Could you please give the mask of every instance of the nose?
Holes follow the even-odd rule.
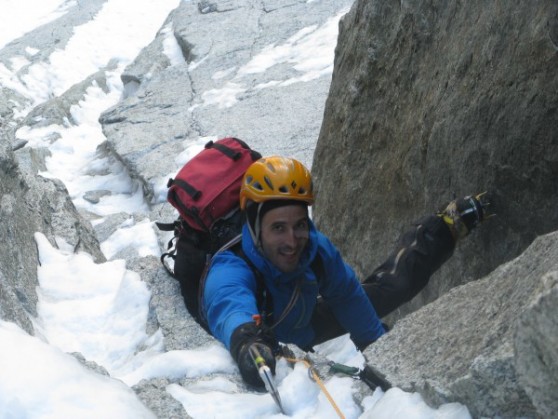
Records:
[[[293,248],[295,247],[299,239],[298,235],[296,231],[297,230],[290,228],[292,229],[289,229],[286,235],[286,244]]]

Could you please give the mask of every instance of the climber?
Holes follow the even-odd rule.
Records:
[[[240,194],[240,206],[245,215],[240,246],[236,249],[219,252],[214,256],[203,288],[202,309],[211,333],[226,346],[237,363],[243,379],[249,384],[259,388],[263,385],[250,353],[250,347],[254,345],[274,373],[276,356],[280,353],[280,343],[291,343],[307,351],[317,344],[347,333],[358,348],[362,350],[387,332],[380,319],[411,299],[427,285],[430,277],[452,254],[457,241],[466,236],[485,216],[489,203],[484,195],[470,196],[452,202],[443,210],[422,219],[409,231],[402,235],[398,245],[386,261],[361,283],[352,268],[344,262],[339,252],[326,236],[317,230],[309,217],[308,207],[314,202],[311,176],[307,168],[295,159],[274,156],[258,160],[249,167],[244,176]]]

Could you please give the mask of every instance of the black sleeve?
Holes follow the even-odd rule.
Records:
[[[363,281],[363,288],[371,301],[379,317],[383,317],[414,297],[427,285],[431,276],[452,254],[455,247],[455,242],[448,227],[440,217],[433,215],[422,219],[410,230],[404,233],[400,238],[397,246],[385,262]]]

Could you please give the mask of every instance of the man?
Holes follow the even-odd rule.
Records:
[[[317,231],[308,214],[308,207],[314,203],[311,174],[298,160],[281,157],[267,157],[254,162],[245,173],[240,194],[240,205],[247,218],[242,231],[241,248],[217,253],[214,257],[203,288],[202,309],[211,333],[229,349],[247,383],[259,387],[263,386],[250,353],[250,347],[255,346],[274,372],[278,342],[295,344],[306,351],[315,345],[348,332],[358,348],[363,349],[386,333],[380,319],[413,297],[426,286],[431,275],[451,256],[457,240],[467,235],[484,217],[485,207],[478,196],[454,201],[441,213],[426,217],[404,236],[389,259],[361,283],[335,247],[323,234]]]

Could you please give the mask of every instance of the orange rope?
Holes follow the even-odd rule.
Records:
[[[326,397],[341,419],[345,419],[345,417],[339,408],[326,388],[324,384],[309,362],[303,359],[291,358],[284,358],[289,362],[293,363],[298,362],[302,362],[308,368],[311,373],[314,380],[319,386]]]

